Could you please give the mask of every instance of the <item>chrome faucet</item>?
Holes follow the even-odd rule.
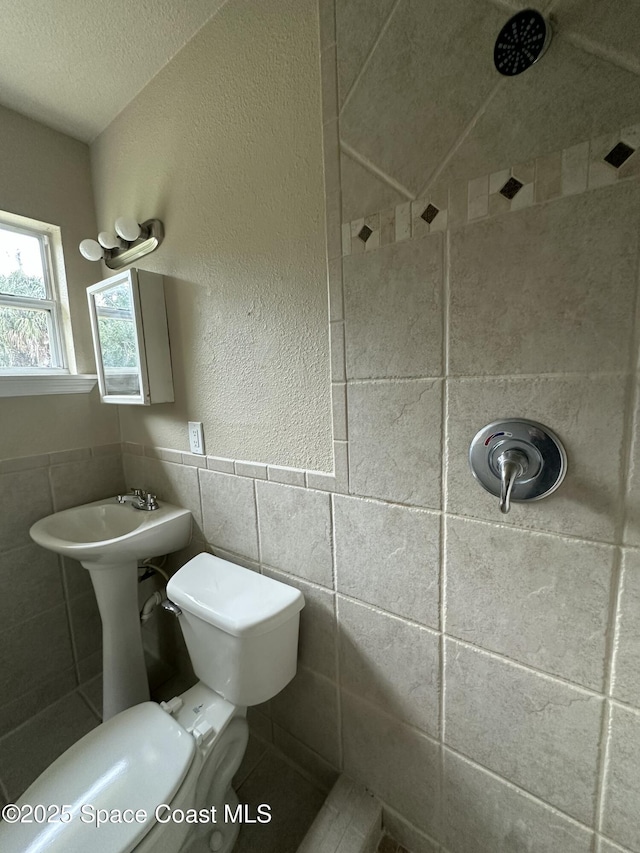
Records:
[[[131,493],[124,495],[118,495],[116,499],[119,504],[123,504],[130,502],[134,509],[146,511],[152,511],[158,509],[159,505],[155,495],[142,489],[131,489]]]
[[[514,449],[508,449],[499,455],[497,459],[498,466],[501,476],[500,505],[500,511],[504,514],[509,513],[510,509],[511,492],[517,479],[522,477],[527,471],[529,467],[529,461],[526,455],[521,451]]]

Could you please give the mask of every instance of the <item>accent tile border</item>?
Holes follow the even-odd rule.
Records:
[[[558,151],[538,157],[533,160],[468,180],[459,180],[447,185],[436,185],[422,197],[342,224],[342,256],[363,254],[390,244],[418,238],[430,233],[446,230],[568,196],[577,194],[640,176],[640,122]],[[617,168],[604,158],[621,143],[634,149],[633,153]]]
[[[0,474],[12,473],[44,467],[53,466],[93,458],[121,454],[123,448],[120,442],[103,445],[31,455],[0,460]],[[137,451],[126,451],[135,453]]]

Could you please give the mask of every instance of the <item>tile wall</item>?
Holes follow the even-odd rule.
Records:
[[[101,638],[100,619],[88,574],[77,562],[62,558],[35,545],[28,536],[29,527],[37,520],[56,511],[122,491],[124,486],[120,443],[0,461],[0,581],[3,593],[3,614],[0,629],[0,755],[4,738],[28,719],[101,672]]]
[[[326,786],[343,770],[369,787],[384,802],[386,833],[414,853],[640,853],[640,524],[638,349],[637,306],[640,226],[639,77],[635,23],[617,0],[606,14],[592,0],[557,0],[552,7],[558,26],[549,54],[521,79],[498,80],[491,66],[492,43],[512,3],[482,0],[321,0],[320,9],[335,469],[329,474],[124,443],[125,480],[191,509],[195,520],[192,546],[172,559],[175,566],[203,548],[296,586],[304,592],[298,676],[282,693],[250,714],[255,733],[273,742]],[[561,436],[569,454],[569,473],[560,491],[540,503],[515,506],[507,518],[472,479],[466,462],[469,442],[479,427],[506,415],[542,420]],[[65,620],[70,600],[51,579],[43,580],[52,604],[32,619],[65,618],[45,634],[60,637],[62,669],[79,679]],[[47,462],[25,476],[41,480],[33,519],[51,511]],[[146,640],[161,647],[176,625],[158,612],[148,624]],[[11,678],[25,696],[37,689],[29,674],[35,656]],[[634,152],[618,167],[606,159],[621,142]],[[2,544],[4,551],[30,548],[25,536]]]
[[[553,48],[540,65],[517,81],[499,81],[490,64],[492,39],[503,24],[510,4],[339,0],[320,4],[335,468],[331,475],[124,444],[126,474],[191,507],[200,525],[192,549],[205,548],[302,589],[308,602],[302,616],[299,673],[286,690],[250,715],[255,729],[328,784],[341,770],[364,782],[384,802],[386,832],[412,853],[583,853],[640,852],[640,682],[639,581],[637,395],[638,334],[637,306],[640,222],[640,111],[637,106],[640,67],[621,31],[588,20],[600,14],[595,4],[554,3],[557,27]],[[496,418],[518,415],[542,421],[560,434],[569,454],[569,473],[559,493],[537,504],[515,506],[507,518],[473,480],[466,465],[469,442],[478,429]]]

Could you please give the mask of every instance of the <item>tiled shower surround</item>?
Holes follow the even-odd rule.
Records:
[[[622,3],[617,29],[595,1],[553,3],[558,28],[548,54],[520,79],[498,80],[491,66],[492,42],[513,4],[480,0],[339,0],[320,3],[335,472],[329,474],[122,443],[126,485],[144,487],[193,511],[194,541],[171,561],[174,566],[203,548],[299,587],[304,592],[298,676],[277,698],[249,713],[254,732],[271,741],[328,787],[341,770],[368,786],[384,804],[386,832],[414,853],[640,853],[640,506],[638,269],[640,264],[640,156],[638,139],[640,68]],[[558,493],[540,502],[514,506],[507,517],[472,478],[466,458],[475,431],[495,419],[515,416],[540,420],[560,435],[568,451],[568,475]],[[49,460],[25,473],[2,473],[37,504],[13,503],[8,481],[0,494],[19,522],[20,540],[2,543],[3,553],[26,556],[28,523],[57,507],[57,476]],[[23,685],[22,673],[54,646],[41,638],[39,650],[6,681],[12,700],[0,708],[6,719],[20,696],[34,696],[39,670]],[[43,614],[25,592],[16,637],[29,620],[74,610],[69,578]],[[156,612],[144,635],[157,654],[176,628],[171,616]],[[119,462],[96,493],[68,493],[64,506],[120,490]],[[81,660],[70,650],[63,659],[72,679],[82,678]],[[635,150],[622,164],[613,153],[621,142]],[[66,479],[68,489],[80,488],[77,474]],[[2,571],[20,574],[10,559]]]

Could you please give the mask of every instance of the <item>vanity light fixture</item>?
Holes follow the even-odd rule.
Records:
[[[104,231],[99,233],[97,240],[88,239],[82,240],[79,246],[80,253],[88,260],[95,261],[103,260],[108,268],[118,270],[140,259],[156,249],[161,243],[164,237],[164,230],[163,223],[157,219],[149,219],[139,224],[134,217],[119,217],[115,222],[114,227],[115,233]]]

